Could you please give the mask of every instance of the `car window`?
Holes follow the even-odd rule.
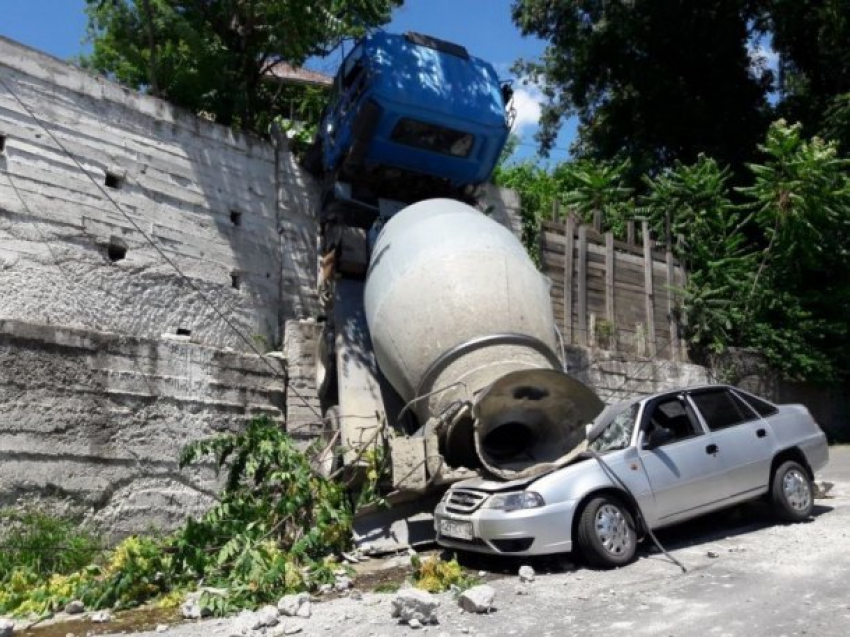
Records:
[[[743,392],[735,391],[734,395],[742,399],[757,412],[760,416],[765,417],[772,415],[778,412],[778,410],[776,406],[764,400],[750,394]]]
[[[615,417],[607,427],[602,431],[600,435],[589,444],[590,448],[598,452],[603,452],[624,449],[630,445],[633,432],[639,407],[639,404],[636,403]]]
[[[647,438],[652,437],[654,448],[704,434],[690,406],[679,396],[658,400],[650,408],[644,421]]]
[[[714,431],[730,427],[754,419],[755,415],[748,405],[726,388],[692,393],[691,398],[704,418],[710,430]]]

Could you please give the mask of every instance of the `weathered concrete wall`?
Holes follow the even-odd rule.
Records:
[[[159,100],[124,89],[43,54],[0,38],[0,76],[12,92],[0,87],[0,132],[5,142],[0,158],[0,505],[32,499],[87,513],[118,536],[155,526],[169,528],[207,507],[216,487],[211,470],[177,471],[178,450],[186,443],[224,430],[237,430],[256,414],[284,418],[284,371],[281,359],[245,355],[253,346],[263,351],[280,347],[285,320],[316,314],[315,183],[300,170],[283,142],[266,142],[194,117]],[[110,246],[126,248],[124,259],[110,258]],[[118,179],[117,189],[105,184],[107,173]],[[178,329],[190,331],[191,337],[174,337]],[[168,259],[191,281],[189,285]]]
[[[310,315],[315,309],[315,186],[284,148],[197,118],[162,101],[130,91],[43,54],[0,37],[0,75],[32,114],[5,90],[0,90],[0,135],[5,136],[5,150],[0,159],[0,206],[0,317],[152,337],[190,329],[193,341],[246,351],[250,349],[211,305],[218,309],[244,336],[264,346],[280,345],[283,319]],[[126,247],[126,258],[114,262],[109,255],[109,245]],[[186,283],[165,258],[176,264],[200,292]],[[119,180],[117,189],[105,186],[107,172]],[[56,141],[34,120],[33,115],[43,122]],[[125,214],[107,199],[108,192]]]
[[[0,322],[0,506],[27,499],[62,501],[73,510],[84,511],[119,536],[153,527],[170,528],[208,506],[216,487],[211,469],[178,471],[177,462],[181,447],[192,440],[242,428],[248,419],[262,414],[282,421],[284,405],[281,359],[274,356],[260,357],[201,346],[177,339],[156,340],[4,320]]]

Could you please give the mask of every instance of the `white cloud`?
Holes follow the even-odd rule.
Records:
[[[538,127],[541,114],[541,107],[544,97],[540,89],[533,85],[519,86],[515,90],[513,100],[513,106],[516,111],[516,117],[513,126],[513,132],[520,134],[526,130]]]

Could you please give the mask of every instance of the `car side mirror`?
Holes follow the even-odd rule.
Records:
[[[667,429],[659,427],[656,427],[648,432],[644,440],[644,449],[651,450],[664,444],[672,439],[672,433]]]

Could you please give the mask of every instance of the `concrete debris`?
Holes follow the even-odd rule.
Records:
[[[268,604],[255,612],[244,610],[234,619],[229,633],[231,637],[240,637],[251,634],[254,631],[258,631],[277,626],[280,622],[277,608]]]
[[[815,499],[824,499],[832,497],[828,495],[834,486],[834,483],[826,481],[822,481],[814,484],[814,489],[815,493],[814,495]]]
[[[524,565],[519,568],[518,574],[521,582],[527,583],[529,582],[533,582],[535,578],[535,571],[530,565]]]
[[[708,551],[706,554],[707,557],[711,559],[715,559],[719,557],[719,553],[718,553],[714,551]]]
[[[270,605],[266,605],[261,608],[255,613],[256,619],[256,629],[273,627],[279,624],[279,613],[277,607]]]
[[[351,578],[346,575],[338,575],[335,580],[334,586],[335,590],[339,592],[343,592],[349,589],[353,586],[353,582]]]
[[[164,624],[160,624],[156,626],[155,631],[158,633],[162,633],[167,631],[169,627],[168,625]]]
[[[295,616],[308,619],[311,615],[311,603],[309,594],[305,593],[299,593],[284,596],[278,601],[277,608],[281,615],[292,617]]]
[[[210,616],[212,615],[212,611],[208,608],[201,606],[200,600],[202,595],[202,591],[195,591],[188,594],[187,595],[181,607],[181,614],[184,619],[199,619]]]
[[[101,611],[94,613],[91,617],[91,621],[94,623],[106,623],[112,621],[112,614],[108,611]]]
[[[284,629],[283,634],[286,635],[292,635],[300,633],[303,629],[301,626],[289,626]]]
[[[319,586],[318,593],[321,594],[326,594],[332,591],[333,589],[333,585],[326,583]]]
[[[74,615],[83,613],[85,611],[85,607],[84,603],[80,600],[73,600],[67,604],[64,609],[67,614]]]
[[[14,630],[15,624],[11,620],[4,618],[0,618],[0,637],[12,637]]]
[[[392,617],[397,618],[403,623],[410,625],[412,620],[416,620],[422,624],[428,624],[437,623],[435,612],[440,603],[438,599],[428,592],[417,589],[410,588],[399,591],[392,600]]]
[[[462,593],[458,599],[458,603],[463,610],[470,613],[488,613],[492,608],[495,595],[495,590],[490,585],[480,585],[471,588]]]
[[[356,564],[360,562],[360,558],[354,554],[350,553],[343,552],[342,555],[343,558],[346,562]]]
[[[408,624],[411,629],[418,629],[422,628],[422,624],[418,619],[414,618],[409,621]]]

